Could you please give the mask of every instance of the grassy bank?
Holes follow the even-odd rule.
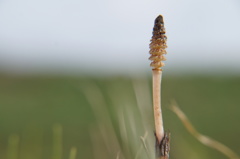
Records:
[[[81,77],[77,78],[57,77],[14,77],[0,76],[0,158],[7,159],[16,159],[9,154],[11,149],[15,153],[18,159],[68,159],[70,150],[73,146],[77,148],[77,159],[88,158],[86,159],[99,158],[109,159],[118,157],[127,159],[138,158],[147,158],[148,154],[140,137],[145,135],[144,142],[149,150],[150,157],[154,150],[153,131],[153,125],[151,93],[151,82],[150,78],[135,78],[119,77],[93,78]],[[227,145],[236,152],[239,150],[239,144],[237,139],[240,129],[238,125],[240,110],[239,104],[240,100],[239,96],[240,92],[240,78],[227,78],[196,76],[189,76],[187,77],[164,77],[162,83],[162,94],[165,128],[169,129],[172,135],[171,148],[171,158],[206,158],[225,158],[220,153],[215,151],[200,144],[196,139],[189,135],[178,118],[168,108],[171,100],[175,99],[197,129],[201,132]],[[53,134],[53,128],[56,124],[62,128],[62,133],[59,137],[63,141],[59,141]],[[57,142],[59,142],[58,152],[61,155],[56,155],[54,150]],[[10,143],[16,141],[16,148],[11,148]]]

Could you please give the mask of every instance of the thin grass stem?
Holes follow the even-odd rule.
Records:
[[[8,140],[8,146],[7,159],[18,159],[19,151],[19,136],[15,134],[12,135],[11,134]]]
[[[53,126],[53,148],[52,159],[62,159],[62,126],[59,124],[57,124]]]
[[[76,147],[72,147],[70,150],[69,159],[76,159],[77,152],[77,148]]]

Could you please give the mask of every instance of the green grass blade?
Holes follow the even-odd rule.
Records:
[[[62,159],[62,126],[59,124],[57,124],[53,126],[53,154],[52,159]]]

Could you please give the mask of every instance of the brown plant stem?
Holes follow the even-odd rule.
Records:
[[[170,133],[168,132],[164,133],[163,121],[162,117],[161,102],[161,88],[162,70],[160,69],[152,69],[152,73],[153,79],[152,83],[153,87],[153,107],[154,113],[155,129],[156,145],[155,143],[156,155],[156,159],[167,159],[169,158],[170,144]]]
[[[167,46],[166,44],[167,38],[165,34],[164,22],[163,19],[162,15],[159,15],[155,20],[154,24],[153,33],[153,34],[150,45],[150,52],[148,52],[152,55],[148,58],[152,61],[150,65],[152,68],[153,66],[152,73],[152,79],[153,79],[152,83],[153,89],[153,108],[154,112],[155,130],[156,143],[155,147],[156,151],[156,159],[167,159],[169,158],[170,142],[170,133],[164,133],[162,114],[161,105],[161,85],[162,71],[161,67],[165,66],[163,65],[165,64],[161,61],[165,61],[167,59],[163,56],[167,53],[166,50]]]
[[[164,136],[164,132],[162,116],[161,105],[161,83],[162,71],[158,69],[153,69],[152,72],[152,76],[153,76],[152,80],[153,92],[153,107],[154,113],[155,129],[156,137],[159,143],[160,143]]]

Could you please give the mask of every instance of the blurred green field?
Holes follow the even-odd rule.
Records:
[[[140,137],[147,134],[145,141],[151,157],[154,152],[153,119],[152,115],[151,86],[151,77],[143,77],[133,78],[121,76],[117,77],[100,77],[96,78],[90,77],[37,77],[3,76],[0,76],[0,159],[68,159],[70,150],[73,146],[77,148],[77,159],[114,159],[118,157],[121,159],[139,159],[148,158],[147,154]],[[240,77],[222,77],[192,76],[178,77],[164,76],[162,83],[162,100],[165,129],[171,131],[171,147],[170,158],[175,159],[187,158],[198,159],[227,158],[220,153],[205,146],[200,143],[186,131],[182,124],[175,114],[168,109],[171,100],[175,99],[181,108],[186,114],[194,125],[200,132],[217,140],[223,143],[239,154],[240,146],[238,138],[240,131],[239,123],[240,119],[240,109],[239,105],[240,101]],[[62,129],[62,136],[59,132],[59,142],[53,134],[53,128],[56,123],[58,128]],[[19,143],[16,142],[15,148],[11,148],[11,140],[15,140],[13,135],[19,137]],[[15,157],[10,155],[13,150],[16,155]],[[56,143],[58,143],[58,150],[56,150]]]

